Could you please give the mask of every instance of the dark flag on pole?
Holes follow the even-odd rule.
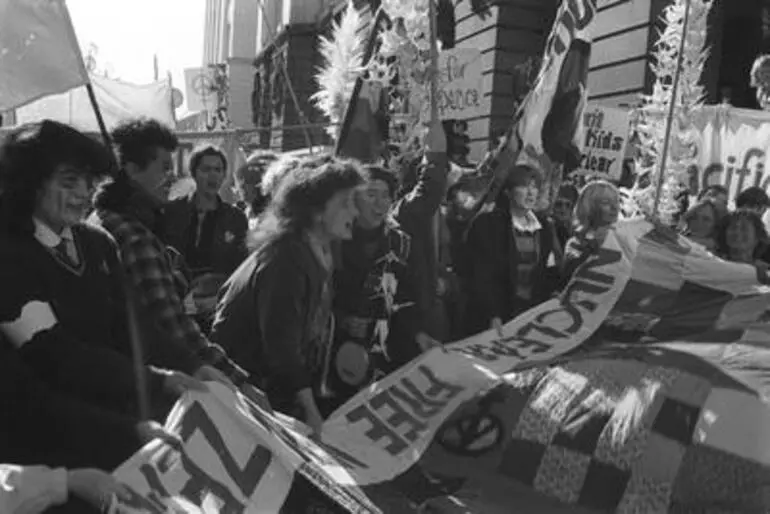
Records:
[[[379,81],[369,80],[364,72],[357,79],[341,125],[334,153],[339,156],[354,158],[367,163],[375,162],[382,156],[387,146],[389,122],[388,107],[389,91]],[[363,58],[364,66],[375,53],[381,32],[386,28],[390,21],[383,9],[379,9],[373,20],[372,27]]]
[[[559,185],[563,171],[569,171],[577,167],[580,157],[581,120],[587,97],[586,86],[591,45],[591,32],[596,14],[596,0],[563,0],[547,42],[541,67],[534,86],[515,113],[511,127],[500,145],[481,164],[494,178],[479,208],[494,201],[502,188],[503,181],[514,164],[527,164],[539,170],[544,178],[538,209],[548,209],[552,196]]]

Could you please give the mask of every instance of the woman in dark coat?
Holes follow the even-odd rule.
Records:
[[[327,365],[330,337],[333,262],[331,247],[334,242],[351,238],[357,211],[354,202],[354,192],[364,181],[364,172],[357,163],[331,158],[305,162],[282,179],[258,228],[254,240],[255,250],[223,287],[210,339],[224,347],[236,362],[247,370],[257,386],[266,391],[272,408],[303,420],[315,431],[320,431],[323,418],[317,402]]]
[[[468,233],[467,246],[468,321],[467,332],[473,334],[485,330],[498,323],[504,323],[548,298],[553,291],[552,281],[544,279],[547,267],[558,265],[557,258],[561,253],[552,223],[546,218],[534,212],[541,185],[541,177],[538,171],[528,166],[518,165],[511,170],[504,189],[494,208],[479,214],[473,222]]]

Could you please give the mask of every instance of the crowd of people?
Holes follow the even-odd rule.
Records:
[[[108,473],[153,439],[175,440],[160,424],[181,393],[206,390],[209,380],[267,396],[271,408],[304,421],[313,432],[320,431],[324,419],[361,389],[436,346],[501,325],[562,290],[577,267],[595,251],[622,211],[618,188],[608,181],[594,180],[580,189],[563,185],[549,214],[535,211],[543,179],[538,169],[514,166],[498,198],[469,222],[458,222],[458,188],[450,184],[445,135],[440,122],[430,127],[419,159],[401,163],[369,165],[327,154],[298,159],[258,150],[242,168],[232,171],[225,152],[211,144],[194,150],[188,169],[197,186],[192,195],[168,201],[174,175],[172,155],[179,143],[174,133],[154,120],[140,119],[123,123],[111,133],[115,151],[68,126],[48,120],[18,127],[0,145],[0,382],[5,393],[0,400],[0,463],[0,510],[4,512],[81,512],[104,508],[113,494],[126,494]],[[752,187],[737,196],[737,210],[728,213],[726,189],[712,185],[680,216],[681,232],[725,260],[754,263],[770,261],[762,215],[770,203],[764,191]],[[234,175],[239,205],[228,205],[218,194],[229,173]]]

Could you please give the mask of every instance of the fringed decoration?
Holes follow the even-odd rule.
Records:
[[[326,132],[336,141],[341,123],[353,91],[356,79],[364,68],[363,58],[365,41],[363,35],[362,17],[350,0],[340,22],[333,25],[331,37],[320,36],[320,50],[323,62],[316,75],[316,80],[320,88],[311,98],[315,105],[331,123]]]
[[[688,168],[695,163],[698,134],[692,122],[692,113],[702,106],[704,101],[704,87],[699,83],[708,52],[706,48],[707,19],[713,0],[675,0],[665,10],[663,16],[665,26],[654,49],[652,68],[656,78],[651,95],[645,95],[635,128],[640,141],[640,157],[636,163],[637,179],[633,187],[622,191],[624,214],[628,216],[657,216],[665,223],[671,223],[680,209],[677,198],[688,182]],[[653,212],[660,171],[660,154],[664,145],[667,121],[677,68],[687,2],[691,3],[688,24],[686,28],[683,56],[678,88],[674,102],[671,136],[657,213]]]
[[[380,48],[377,56],[369,63],[367,68],[371,79],[382,81],[384,86],[389,87],[391,91],[389,110],[394,124],[399,128],[391,132],[391,142],[398,144],[400,155],[408,155],[411,147],[420,136],[420,130],[427,121],[426,113],[429,113],[431,72],[430,48],[431,42],[430,27],[429,0],[383,0],[382,7],[392,21],[391,27],[380,34]]]
[[[750,85],[757,89],[757,100],[763,110],[770,111],[770,55],[760,55],[755,61],[752,67],[750,75]]]

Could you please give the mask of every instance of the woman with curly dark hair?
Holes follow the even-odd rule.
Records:
[[[317,401],[323,380],[331,334],[332,243],[351,238],[357,211],[354,201],[354,190],[364,183],[365,171],[355,162],[333,158],[324,158],[304,162],[283,177],[273,195],[268,209],[253,236],[254,252],[225,284],[212,330],[212,340],[222,345],[234,359],[250,373],[254,384],[265,391],[273,408],[303,420],[315,431],[319,431],[323,420]]]

